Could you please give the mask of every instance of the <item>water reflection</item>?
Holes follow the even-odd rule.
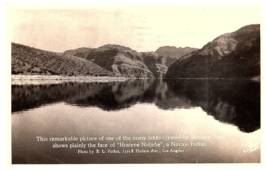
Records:
[[[159,108],[165,110],[171,110],[177,108],[182,108],[201,107],[207,114],[211,115],[216,119],[222,122],[230,123],[236,125],[241,131],[248,132],[252,132],[260,128],[260,84],[255,82],[247,81],[221,80],[173,80],[165,82],[161,80],[146,80],[129,80],[124,82],[94,83],[68,83],[44,85],[12,85],[12,113],[22,113],[17,111],[32,109],[45,105],[60,102],[64,102],[70,105],[75,105],[81,107],[97,107],[107,111],[119,110],[129,108],[138,103],[153,103]]]
[[[260,84],[256,82],[242,80],[173,80],[168,82],[168,86],[175,96],[181,99],[185,99],[192,106],[199,106],[206,112],[211,115],[216,119],[222,122],[230,123],[236,125],[242,131],[247,132],[251,132],[256,130],[260,128]]]

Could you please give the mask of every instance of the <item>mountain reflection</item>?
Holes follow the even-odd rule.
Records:
[[[236,125],[241,131],[248,132],[252,132],[260,128],[260,83],[243,80],[173,80],[168,82],[168,86],[170,91],[178,98],[187,100],[191,106],[201,107],[207,114],[212,115],[216,119],[222,122],[229,123]]]
[[[124,82],[94,83],[68,83],[44,85],[12,85],[12,112],[20,111],[38,107],[45,105],[63,101],[68,104],[83,107],[98,107],[104,110],[109,111],[124,109],[128,108],[138,103],[154,103],[159,109],[167,110],[181,108],[201,107],[207,114],[211,115],[216,119],[222,122],[234,124],[242,131],[247,132],[252,132],[260,128],[260,84],[255,82],[247,81],[221,80],[170,80],[166,82],[158,79],[154,80],[146,79],[148,80],[129,80]]]

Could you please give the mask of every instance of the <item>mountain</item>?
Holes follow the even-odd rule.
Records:
[[[14,43],[13,42],[11,46],[12,54],[12,74],[17,74],[40,75],[57,75],[76,76],[81,75],[86,76],[84,75],[99,76],[114,76],[114,74],[87,60],[67,54],[63,54],[46,51]]]
[[[212,41],[207,44],[201,49],[187,54],[180,58],[170,66],[167,72],[166,77],[167,79],[180,78],[249,78],[256,77],[260,75],[260,25],[249,25],[243,27],[236,31],[231,33],[224,34],[216,38]]]
[[[120,76],[134,78],[161,78],[166,74],[168,67],[177,59],[167,56],[169,55],[160,55],[155,52],[138,52],[127,47],[116,45],[107,44],[98,48],[90,48],[84,47],[76,49],[68,50],[63,53],[56,53],[42,50],[15,43],[12,43],[12,74],[44,75],[48,75],[83,76],[91,75],[92,76]]]
[[[164,47],[160,47],[154,52],[142,52],[144,62],[149,69],[153,73],[155,77],[160,78],[164,78],[162,77],[166,74],[168,67],[172,64],[178,59],[184,55],[193,51],[197,50],[196,48],[192,48],[188,47],[184,48],[179,47],[179,48],[168,46],[162,46]]]
[[[153,74],[144,63],[143,61],[142,54],[138,52],[127,47],[125,47],[118,45],[113,45],[107,44],[109,45],[105,45],[98,48],[94,48],[86,52],[82,53],[83,52],[78,52],[74,55],[88,60],[111,72],[112,72],[116,75],[133,78],[156,78]],[[69,52],[64,52],[67,53]]]
[[[91,50],[93,48],[82,47],[81,48],[70,50],[65,51],[64,54],[74,55],[78,53],[83,53]]]
[[[144,63],[153,74],[156,78],[161,78],[166,74],[168,67],[166,64],[168,60],[169,59],[165,56],[159,55],[154,52],[141,52],[143,60]]]
[[[164,56],[167,56],[168,60],[169,59],[166,64],[167,64],[168,67],[175,61],[186,54],[187,54],[193,51],[198,50],[197,48],[186,47],[184,48],[179,47],[179,48],[172,46],[161,46],[163,47],[159,47],[155,52],[156,54]]]
[[[118,45],[107,44],[98,48],[84,48],[72,50],[65,51],[64,54],[68,54],[87,59],[88,60],[102,67],[107,70],[112,72],[116,75],[119,75],[134,78],[162,78],[166,73],[168,68],[173,62],[177,60],[177,58],[188,51],[192,51],[194,49],[188,47],[183,49],[181,48],[177,48],[178,50],[167,53],[169,48],[170,51],[173,48],[166,47],[162,47],[156,50],[165,55],[159,54],[155,52],[138,52],[127,47],[122,46]],[[163,53],[166,52],[166,55]]]

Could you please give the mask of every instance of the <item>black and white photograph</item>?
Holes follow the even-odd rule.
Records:
[[[262,75],[261,68],[263,24],[263,4],[169,4],[131,5],[123,4],[49,5],[9,5],[7,7],[7,19],[9,37],[7,45],[10,49],[10,82],[11,90],[10,99],[11,165],[26,164],[194,164],[208,164],[217,163],[224,164],[245,163],[262,164],[262,144],[261,87]]]

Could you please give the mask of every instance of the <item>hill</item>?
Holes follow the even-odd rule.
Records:
[[[166,56],[168,59],[167,64],[166,62],[168,68],[174,61],[175,61],[181,57],[193,51],[198,50],[197,48],[186,47],[184,48],[179,47],[179,48],[172,46],[164,46],[160,47],[154,52],[159,55]]]
[[[68,50],[63,53],[65,54],[74,55],[78,53],[83,53],[91,50],[91,48],[83,47],[80,48],[71,50]]]
[[[148,67],[148,68],[154,75],[157,78],[161,78],[166,74],[168,67],[166,63],[168,62],[168,57],[161,55],[159,55],[154,52],[141,52],[144,64]]]
[[[144,63],[143,61],[142,54],[138,52],[127,47],[125,47],[118,45],[112,45],[108,44],[110,45],[105,45],[98,48],[95,48],[83,53],[79,52],[75,54],[74,55],[88,60],[111,72],[115,73],[114,74],[126,77],[135,78],[156,78],[153,74]]]
[[[12,74],[36,75],[55,75],[76,76],[80,75],[97,76],[114,76],[114,74],[85,59],[84,59],[67,54],[61,54],[42,50],[14,43],[13,42],[11,46],[12,54]]]
[[[249,25],[244,27],[243,27],[236,31],[231,33],[224,34],[216,38],[211,42],[207,44],[201,49],[190,53],[182,57],[172,64],[167,71],[166,78],[233,78],[249,78],[256,77],[260,75],[260,25]]]
[[[70,51],[65,51],[64,54],[69,54],[84,58],[104,68],[109,71],[113,72],[114,74],[128,77],[137,78],[162,78],[166,73],[169,66],[179,57],[187,51],[191,51],[195,49],[187,47],[183,49],[178,47],[179,54],[172,51],[172,55],[167,51],[172,49],[166,47],[162,47],[157,50],[160,54],[161,53],[165,55],[158,54],[155,52],[138,52],[128,47],[117,45],[108,44],[97,48],[82,50],[78,49]]]

